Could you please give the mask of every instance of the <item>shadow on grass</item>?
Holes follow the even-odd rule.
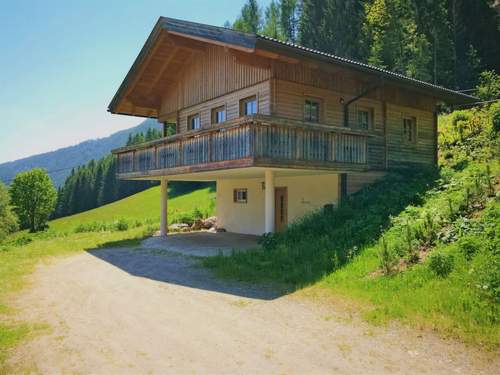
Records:
[[[341,267],[366,247],[378,241],[381,231],[389,225],[391,216],[396,216],[410,204],[417,204],[421,201],[422,193],[433,187],[438,177],[437,170],[412,169],[393,172],[377,182],[352,195],[338,209],[323,209],[313,213],[289,225],[286,231],[263,238],[263,249],[234,254],[228,257],[217,256],[204,259],[204,265],[214,270],[219,276],[246,281],[270,281],[286,285],[293,289],[297,289],[317,281],[325,275]]]

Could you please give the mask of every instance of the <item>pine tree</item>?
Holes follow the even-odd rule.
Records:
[[[295,43],[297,40],[299,19],[300,15],[299,2],[296,0],[283,0],[279,3],[280,13],[280,26],[282,34],[283,40]]]
[[[279,39],[283,39],[282,30],[281,32],[280,22],[281,18],[279,4],[272,0],[268,7],[266,8],[264,25],[261,33],[272,38]]]
[[[234,23],[233,26],[234,29],[246,32],[256,33],[260,32],[262,25],[262,12],[257,0],[247,0],[241,11],[241,14]]]
[[[319,29],[319,25],[321,25],[323,19],[322,15],[324,11],[323,7],[325,2],[321,0],[303,0],[302,3],[301,15],[299,23],[299,41],[301,45],[311,48],[320,49],[323,44]]]

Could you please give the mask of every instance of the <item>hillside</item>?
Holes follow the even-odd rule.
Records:
[[[464,340],[496,348],[500,346],[500,245],[498,233],[500,229],[500,103],[487,108],[456,112],[439,118],[440,170],[404,170],[392,173],[376,183],[351,196],[338,210],[319,210],[290,225],[286,231],[263,237],[263,248],[226,257],[207,258],[204,263],[221,276],[243,280],[275,282],[297,290],[309,285],[311,295],[334,296],[353,301],[367,320],[379,324],[395,318],[413,326],[431,328],[443,334],[456,336]]]
[[[8,184],[14,178],[17,173],[37,167],[43,168],[49,171],[49,174],[56,186],[61,186],[66,178],[70,173],[72,168],[85,164],[93,159],[96,160],[106,155],[113,149],[124,145],[130,133],[146,132],[148,128],[153,127],[159,128],[156,120],[148,119],[137,125],[137,126],[114,133],[107,137],[82,142],[76,145],[63,148],[54,151],[36,155],[13,161],[0,164],[0,180]]]
[[[160,187],[157,186],[123,199],[94,209],[70,216],[54,220],[50,222],[50,229],[57,231],[73,231],[80,227],[81,231],[94,226],[110,224],[118,221],[127,222],[130,226],[145,225],[158,225],[160,218]],[[174,222],[183,217],[191,215],[195,209],[199,210],[204,216],[209,216],[213,213],[215,193],[212,193],[210,188],[204,188],[190,193],[177,196],[169,199],[168,210],[169,218],[169,222]]]

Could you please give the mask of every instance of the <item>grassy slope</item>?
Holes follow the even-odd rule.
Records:
[[[152,231],[158,228],[159,214],[159,188],[155,187],[119,201],[96,209],[50,222],[49,231],[36,234],[18,233],[10,237],[0,248],[0,374],[3,373],[2,364],[6,357],[8,349],[12,347],[25,337],[45,327],[30,325],[16,321],[15,312],[9,306],[9,296],[25,285],[26,280],[25,276],[32,272],[37,264],[52,257],[74,253],[98,247],[117,244],[124,245],[133,244]],[[210,215],[213,206],[212,202],[214,194],[207,188],[169,199],[169,209],[171,216],[175,215],[190,214],[196,207]],[[82,223],[103,222],[112,222],[121,219],[139,222],[125,231],[110,231],[75,233],[75,228]]]
[[[130,222],[139,221],[144,223],[153,222],[159,222],[160,218],[159,210],[160,200],[160,187],[158,186],[144,191],[121,200],[101,207],[64,218],[57,219],[51,222],[51,228],[55,230],[72,230],[82,224],[94,222],[109,222],[124,219]],[[169,221],[175,220],[176,216],[192,212],[195,208],[199,209],[203,212],[213,212],[213,205],[210,203],[215,194],[210,192],[209,187],[195,191],[191,193],[168,199],[168,205]]]
[[[492,132],[491,115],[487,110],[466,112],[467,121],[453,125],[451,120],[458,115],[441,116],[440,121],[440,147],[442,168],[438,175],[429,171],[417,171],[392,175],[357,194],[338,210],[316,212],[291,225],[285,232],[265,238],[263,250],[234,254],[230,257],[209,257],[204,264],[222,276],[247,280],[267,280],[286,284],[294,288],[310,285],[359,302],[366,318],[373,322],[384,322],[391,319],[398,319],[415,326],[431,327],[442,333],[460,337],[464,340],[493,347],[500,345],[499,315],[500,245],[497,234],[500,229],[500,205],[489,185],[496,177],[497,189],[500,166],[498,161],[499,137]],[[439,277],[429,263],[435,253],[453,263],[451,273]],[[389,263],[400,271],[386,276],[381,271],[381,237],[388,245]],[[409,262],[415,252],[421,259],[415,264]],[[409,227],[411,247],[406,239]],[[488,164],[490,176],[486,176]]]

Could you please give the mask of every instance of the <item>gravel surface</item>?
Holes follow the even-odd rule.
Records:
[[[32,276],[31,283],[16,299],[20,319],[38,323],[47,323],[51,328],[17,348],[11,357],[12,373],[73,374],[381,374],[494,374],[499,367],[498,359],[452,341],[445,341],[431,334],[398,327],[377,328],[368,325],[342,308],[305,297],[303,293],[283,295],[271,289],[217,280],[193,258],[161,251],[122,248],[94,250],[40,265]]]

